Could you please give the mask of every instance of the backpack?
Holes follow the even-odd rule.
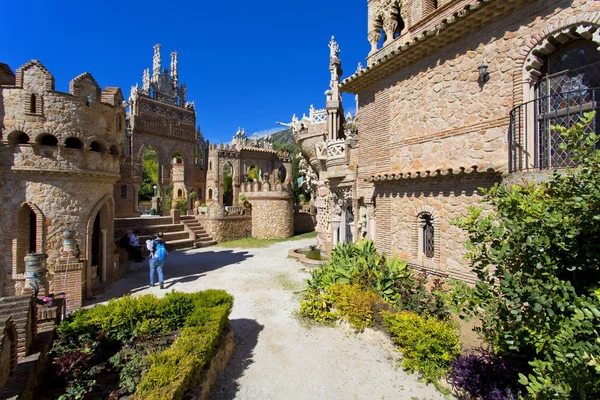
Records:
[[[146,241],[146,246],[147,250],[151,252],[153,251],[154,241],[155,240],[149,239],[147,240]]]
[[[167,256],[167,252],[165,247],[165,243],[164,242],[160,242],[156,244],[155,256],[157,260],[161,261],[165,260]]]

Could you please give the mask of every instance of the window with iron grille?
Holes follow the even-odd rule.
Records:
[[[597,45],[587,40],[576,40],[561,47],[548,56],[542,69],[537,89],[538,105],[538,112],[537,164],[539,168],[561,168],[575,166],[570,153],[560,148],[564,140],[561,134],[551,127],[556,125],[569,127],[578,122],[584,112],[593,110],[598,108],[597,90],[600,86],[600,53],[597,49]],[[598,131],[598,115],[596,121],[586,128],[589,132]]]
[[[126,199],[127,197],[127,185],[121,185],[121,199]]]
[[[421,216],[422,236],[422,251],[425,257],[430,258],[434,258],[435,248],[435,239],[433,222],[432,218],[430,214],[424,214]]]

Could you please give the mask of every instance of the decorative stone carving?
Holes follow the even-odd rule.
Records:
[[[330,52],[330,59],[338,59],[339,57],[340,49],[338,44],[335,40],[334,36],[333,35],[329,44]]]

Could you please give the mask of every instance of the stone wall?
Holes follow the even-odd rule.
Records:
[[[491,1],[477,9],[455,16],[454,24],[441,26],[441,30],[420,40],[410,37],[453,15],[470,1],[450,1],[421,23],[417,12],[405,21],[415,25],[414,32],[370,56],[370,69],[344,81],[341,87],[359,95],[359,130],[357,191],[356,198],[373,207],[372,232],[378,248],[433,271],[470,280],[468,261],[463,258],[465,234],[451,224],[452,220],[466,213],[467,207],[476,203],[480,196],[477,187],[488,187],[508,173],[508,141],[509,115],[514,106],[531,99],[532,69],[539,68],[530,60],[532,49],[539,44],[552,48],[560,46],[559,40],[544,41],[555,31],[554,37],[563,40],[582,38],[598,40],[598,27],[600,23],[600,3],[580,0],[551,0],[507,2]],[[435,216],[438,252],[432,260],[419,259],[415,235],[417,214],[424,210]],[[484,83],[479,80],[478,66],[488,63],[489,81]],[[464,172],[474,172],[466,178]]]
[[[8,317],[2,324],[2,330],[0,333],[0,390],[4,385],[9,377],[15,373],[17,362],[17,333],[15,324],[11,317]]]
[[[233,216],[208,218],[207,216],[198,216],[199,221],[213,239],[218,242],[223,242],[245,238],[251,236],[252,230],[252,216],[248,215],[244,215],[240,216]]]
[[[263,239],[280,239],[292,237],[294,233],[294,219],[293,196],[290,196],[286,193],[279,193],[275,192],[272,196],[247,194],[248,200],[252,205],[252,237]]]

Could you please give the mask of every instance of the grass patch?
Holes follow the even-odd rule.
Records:
[[[259,239],[251,237],[237,240],[219,243],[216,246],[229,249],[238,248],[246,249],[253,248],[264,248],[268,247],[273,244],[283,242],[292,241],[317,237],[317,232],[309,232],[305,233],[292,236],[294,237],[283,239]]]
[[[294,292],[303,290],[304,282],[299,282],[295,281],[290,278],[289,274],[285,273],[280,273],[276,275],[275,279],[277,282],[284,290]]]

